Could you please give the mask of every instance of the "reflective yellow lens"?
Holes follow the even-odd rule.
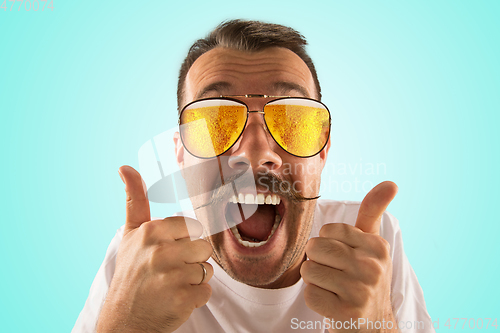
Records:
[[[199,157],[206,158],[218,156],[226,151],[235,143],[242,132],[246,121],[246,107],[240,104],[234,105],[213,105],[221,102],[219,101],[215,102],[211,100],[196,102],[182,112],[180,123],[180,130],[183,142],[187,150],[192,154]]]
[[[318,107],[315,105],[280,104],[278,100],[276,104],[268,104],[265,108],[265,120],[270,133],[278,144],[286,151],[294,155],[302,157],[308,157],[317,154],[324,146],[328,140],[329,132],[329,112],[317,102]],[[311,102],[306,100],[308,104],[312,104]]]

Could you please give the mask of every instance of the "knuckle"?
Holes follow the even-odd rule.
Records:
[[[363,261],[362,268],[365,272],[365,282],[369,285],[374,285],[378,283],[381,279],[385,270],[383,265],[380,261],[379,259],[369,257],[365,257]]]
[[[185,271],[180,267],[169,267],[166,273],[165,272],[165,277],[169,284],[173,285],[177,285],[185,281]]]
[[[172,217],[168,217],[164,219],[159,221],[164,228],[164,232],[167,237],[176,239],[181,238],[185,238],[189,231],[186,226],[185,217],[179,216]]]
[[[331,242],[327,244],[323,244],[322,250],[327,256],[336,257],[342,257],[350,255],[349,251],[346,246],[342,246],[342,244],[338,242]]]
[[[316,284],[322,284],[330,279],[330,276],[327,267],[321,266],[317,264],[315,264],[310,270],[310,276],[312,281],[316,282]]]
[[[200,246],[200,250],[207,258],[211,256],[213,252],[213,250],[212,246],[208,241],[201,239],[199,241]]]
[[[373,291],[372,288],[368,287],[366,284],[359,288],[361,289],[360,293],[363,297],[360,298],[360,302],[359,304],[363,307],[369,305],[370,301],[371,300],[373,295]]]
[[[382,237],[375,235],[369,235],[371,236],[370,243],[374,253],[378,258],[382,259],[386,259],[390,258],[390,246],[389,242]]]
[[[353,227],[351,225],[344,223],[337,223],[338,227],[338,232],[342,234],[341,235],[345,237],[350,235]]]
[[[317,293],[314,286],[310,285],[306,285],[305,289],[304,290],[304,296],[305,302],[308,307],[313,310],[316,308],[318,303],[321,299]]]
[[[357,307],[346,307],[345,314],[346,312],[346,318],[362,318],[366,316],[364,312],[362,311]]]
[[[176,309],[180,312],[188,315],[196,308],[204,306],[209,300],[212,294],[212,289],[210,285],[206,284],[204,284],[197,286],[188,286],[177,288],[175,292],[171,298],[171,307]]]
[[[332,229],[334,229],[334,225],[333,223],[329,223],[322,226],[319,232],[319,236],[322,237],[327,237],[330,233],[331,235]]]
[[[192,259],[197,258],[197,261],[202,260],[200,261],[205,261],[209,259],[213,252],[212,245],[211,247],[210,243],[202,239],[198,239],[193,241],[186,241],[181,243],[183,247],[185,253],[189,253],[189,257]]]
[[[158,248],[154,248],[151,252],[150,256],[149,257],[149,266],[155,270],[162,264],[164,263],[163,252]]]
[[[306,246],[306,253],[310,259],[319,259],[319,257],[325,259],[329,257],[338,257],[351,256],[352,252],[350,248],[341,242],[334,239],[322,238],[314,238],[310,239]]]
[[[189,308],[191,307],[188,301],[192,299],[191,298],[190,292],[187,287],[177,287],[175,293],[172,295],[171,300],[171,305],[172,307],[180,310],[180,311],[185,310],[193,310]]]
[[[349,229],[350,225],[343,223],[330,223],[323,225],[319,233],[320,237],[325,237],[342,236],[346,235],[349,231]]]
[[[390,253],[391,249],[390,245],[388,241],[381,237],[379,237],[379,246],[380,256],[382,259],[386,259],[390,258]]]
[[[351,290],[355,291],[352,295],[351,303],[357,308],[362,308],[368,305],[369,301],[371,298],[372,293],[372,289],[366,284],[360,281],[351,284]]]
[[[320,238],[310,238],[306,244],[305,251],[307,256],[310,257],[314,257],[315,253],[316,250],[320,241]]]
[[[307,260],[303,262],[300,269],[300,273],[305,283],[309,283],[310,281],[309,276],[310,278],[310,267],[312,263],[310,260]]]
[[[146,222],[141,224],[139,228],[140,232],[141,231],[143,238],[143,240],[148,241],[155,235],[156,225],[156,224],[151,221],[150,222]]]
[[[304,297],[305,303],[307,307],[321,315],[326,316],[331,316],[335,310],[330,302],[326,301],[325,295],[325,291],[316,286],[312,285],[306,285],[304,292]]]
[[[162,242],[157,244],[153,248],[151,252],[149,261],[152,268],[156,270],[161,270],[162,268],[167,269],[171,269],[171,267],[174,263],[176,258],[178,258],[178,249],[174,244]]]
[[[182,227],[187,228],[187,229],[192,236],[196,236],[202,235],[203,231],[203,227],[201,223],[197,220],[186,217],[180,217],[180,218],[179,222],[184,226]]]
[[[208,284],[204,284],[197,287],[199,287],[199,297],[200,299],[195,305],[196,308],[199,308],[205,305],[209,300],[212,294],[212,289],[210,285]]]
[[[310,286],[308,285],[306,285],[304,291],[304,296],[305,302],[308,307],[312,309],[311,306],[314,302],[313,301],[314,297],[311,293]]]
[[[352,237],[352,234],[355,229],[354,228],[354,227],[348,224],[344,223],[330,223],[329,226],[328,230],[327,230],[329,237],[337,239],[346,239]]]

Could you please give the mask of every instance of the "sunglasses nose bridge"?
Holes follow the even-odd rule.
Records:
[[[273,150],[271,142],[274,142],[270,135],[264,119],[264,112],[260,110],[256,111],[247,111],[247,122],[237,143],[234,147],[234,151],[232,157],[244,157],[254,170],[259,170],[264,167],[271,170],[279,168],[282,162],[280,156]],[[237,163],[230,163],[230,167],[236,167]],[[262,114],[262,119],[257,115]],[[256,115],[251,117],[251,113]],[[233,158],[233,162],[237,160]]]
[[[249,126],[251,122],[250,118],[251,114],[255,114],[257,117],[259,114],[262,115],[262,125],[265,131],[268,132],[267,123],[266,125],[265,116],[265,112],[262,110],[251,110],[247,111],[247,122],[246,127],[248,127]],[[246,129],[245,127],[244,131]]]

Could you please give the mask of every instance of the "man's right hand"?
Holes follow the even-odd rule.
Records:
[[[207,261],[212,253],[212,246],[202,238],[191,241],[190,236],[199,237],[202,233],[202,226],[197,220],[181,217],[174,217],[151,221],[149,204],[140,174],[130,166],[122,166],[119,171],[126,188],[127,201],[126,210],[126,221],[123,238],[118,250],[115,272],[104,304],[102,308],[97,327],[98,332],[173,332],[188,319],[194,309],[203,306],[208,302],[212,291],[210,285],[206,283],[213,275],[213,268]],[[207,274],[202,284],[203,270],[200,263],[205,267]]]

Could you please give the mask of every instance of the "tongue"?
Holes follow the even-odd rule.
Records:
[[[269,205],[258,205],[258,208],[252,216],[237,225],[238,230],[240,234],[243,238],[257,239],[258,241],[262,241],[266,240],[271,232],[275,219],[275,206]],[[240,214],[239,210],[238,205],[234,204],[229,204],[229,208],[232,216],[236,219]],[[238,220],[242,220],[239,217]]]

